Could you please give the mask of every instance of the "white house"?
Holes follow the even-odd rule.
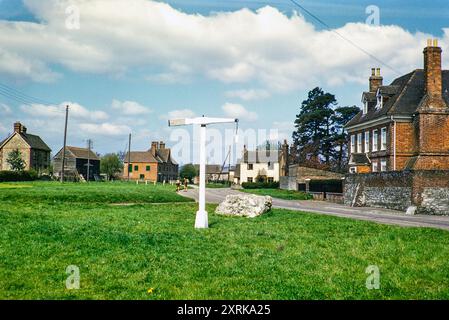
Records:
[[[268,182],[279,182],[281,176],[287,175],[286,168],[286,164],[288,153],[288,148],[286,151],[272,150],[265,150],[249,151],[244,148],[243,157],[238,162],[236,168],[234,181],[236,184],[240,184],[248,182],[257,182],[258,179]]]

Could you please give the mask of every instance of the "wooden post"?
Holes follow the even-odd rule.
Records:
[[[61,182],[64,182],[65,168],[65,157],[66,149],[67,133],[68,119],[69,107],[67,104],[66,108],[65,123],[64,135],[63,150],[62,162],[61,175]]]

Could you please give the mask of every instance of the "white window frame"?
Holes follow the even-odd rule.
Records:
[[[381,129],[381,150],[386,150],[387,148],[387,128],[385,127]]]
[[[365,138],[364,143],[365,141],[364,145],[364,149],[365,153],[369,153],[370,151],[370,133],[369,131],[365,131],[364,140]]]
[[[376,129],[372,131],[372,151],[374,152],[378,151],[378,130]]]
[[[380,93],[380,91],[378,91],[377,94],[377,100],[376,109],[381,109],[383,106],[383,97]]]
[[[351,135],[351,154],[355,153],[356,151],[356,147],[355,140],[356,142],[355,136],[356,135]]]
[[[379,162],[377,161],[373,161],[372,164],[372,172],[379,172]]]
[[[381,172],[385,172],[388,171],[387,166],[387,161],[386,159],[382,159],[381,161],[381,165],[380,166]]]
[[[363,147],[362,137],[362,133],[359,133],[357,136],[357,153],[363,153],[362,149]]]
[[[367,114],[368,112],[368,102],[366,99],[364,102],[363,110],[363,114]]]

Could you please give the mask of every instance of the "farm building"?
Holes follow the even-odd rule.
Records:
[[[70,146],[66,146],[65,167],[65,173],[68,177],[77,178],[81,175],[85,180],[96,180],[100,175],[100,159],[95,152],[86,148],[81,148]],[[61,176],[62,166],[62,162],[63,148],[53,157],[53,166],[54,174],[57,178]],[[89,171],[89,179],[87,179],[88,163],[90,168]]]

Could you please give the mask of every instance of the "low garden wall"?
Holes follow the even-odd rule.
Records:
[[[449,215],[449,170],[422,170],[418,171],[385,172],[381,173],[357,174],[350,174],[346,176],[344,190],[344,204],[351,206],[360,206],[377,207],[405,211],[412,206],[418,207],[416,213],[438,215]]]

